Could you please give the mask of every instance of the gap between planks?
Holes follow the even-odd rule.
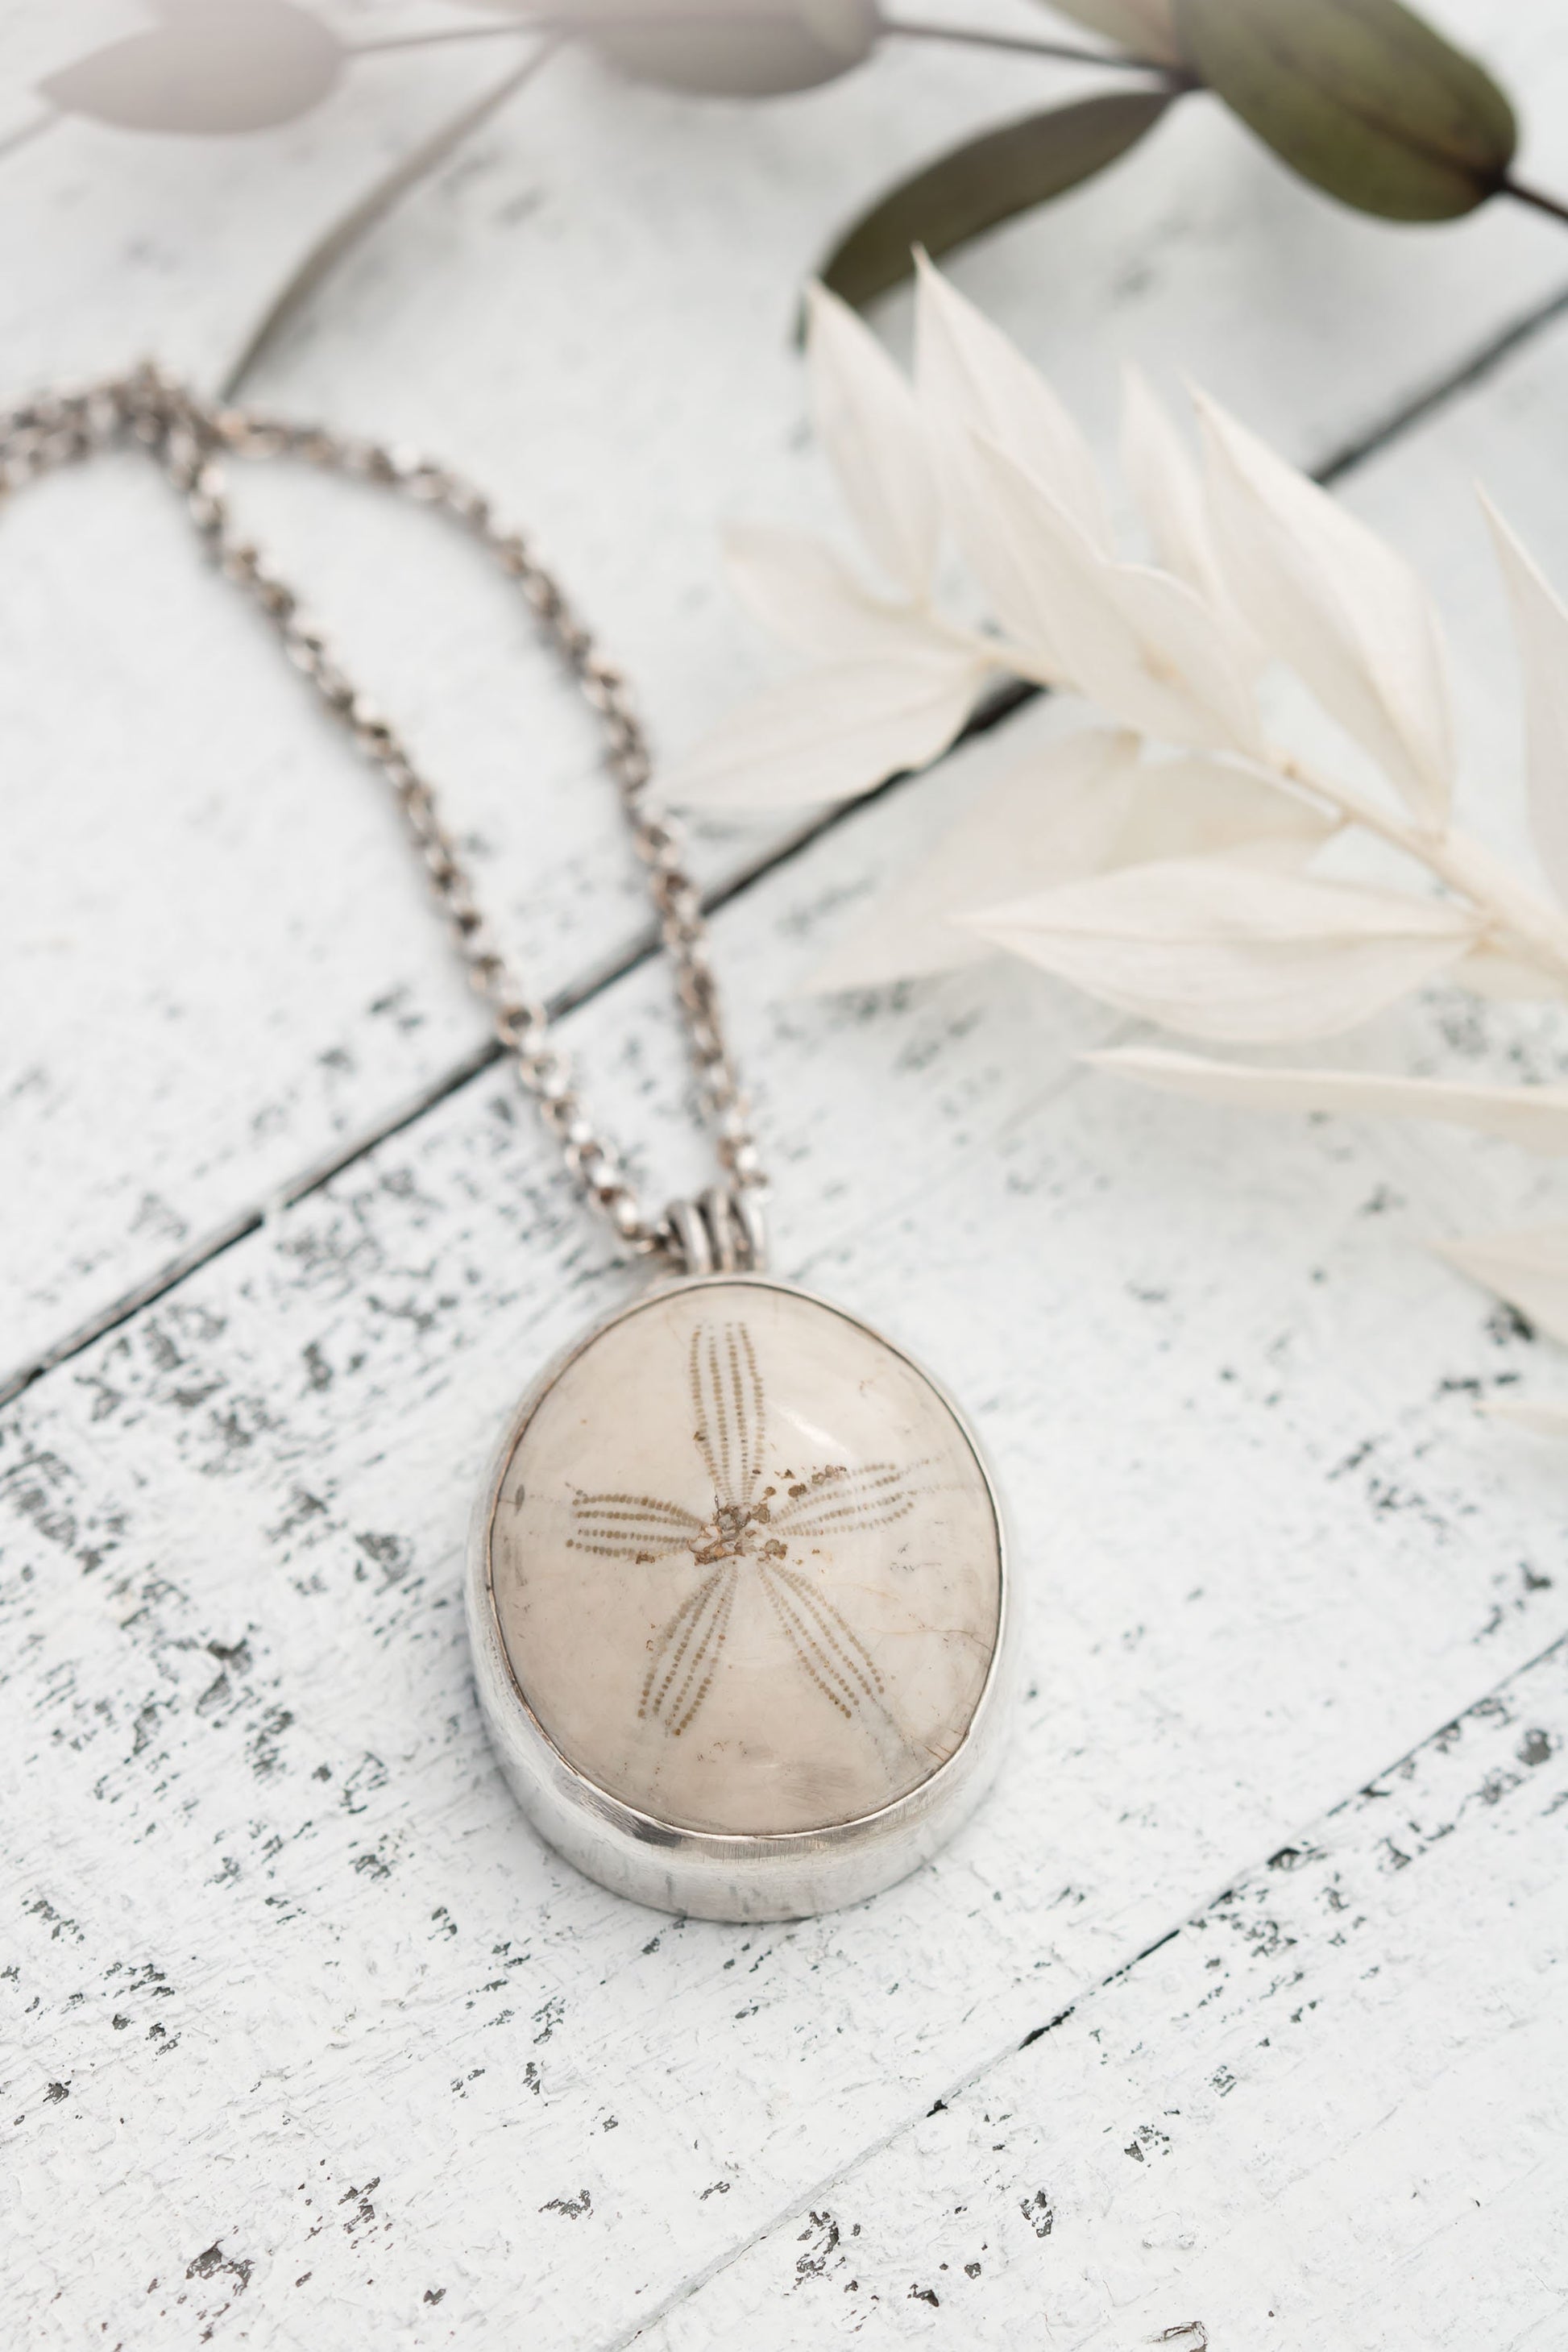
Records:
[[[165,1296],[261,1227],[268,1218],[303,1201],[491,1068],[502,1058],[500,1043],[489,1040],[331,1155],[314,1163],[263,1201],[241,1209],[132,1290],[122,1294],[47,1349],[0,1378],[0,1408]],[[1342,445],[1313,470],[1313,478],[1325,488],[1339,482],[1482,382],[1568,313],[1567,285],[1504,328],[1363,434]],[[889,777],[877,789],[803,824],[704,898],[704,912],[710,917],[738,899],[852,814],[893,793],[911,779],[907,772]],[[562,1020],[647,963],[659,950],[652,927],[549,1003],[551,1022]],[[956,749],[988,732],[1042,690],[1016,682],[999,689],[971,719],[952,748]]]
[[[119,1328],[263,1226],[267,1219],[301,1202],[501,1062],[504,1054],[499,1041],[490,1038],[342,1146],[318,1160],[258,1202],[243,1208],[40,1354],[0,1380],[0,1408],[45,1376]],[[702,898],[703,913],[709,919],[837,826],[845,817],[892,794],[912,777],[903,771],[866,793],[800,825]],[[553,1026],[655,960],[661,951],[657,929],[650,921],[628,946],[602,959],[577,983],[547,1000],[548,1019]],[[967,723],[957,742],[967,744],[986,735],[1040,690],[1018,681],[1004,686],[989,697]]]
[[[1481,1694],[1458,1717],[1449,1717],[1382,1770],[1341,1798],[1285,1843],[1226,1879],[1205,1903],[1132,1957],[1095,1981],[1064,2010],[957,2078],[922,2112],[925,2119],[942,2113],[1027,2049],[1097,2003],[1180,1938],[1201,1931],[1215,1916],[1249,1893],[1273,1885],[1271,1874],[1332,1853],[1331,1825],[1354,1806],[1389,1794],[1397,1783],[1415,1780],[1423,1762],[1443,1756],[1461,1723],[1489,1715],[1512,1727],[1517,1724],[1509,1701],[1556,1660],[1568,1660],[1567,1633]],[[894,2146],[921,2117],[910,2116],[856,2152],[696,2274],[630,2329],[600,2347],[600,2352],[630,2352],[630,2348],[772,2236],[819,2205],[826,2210],[835,2190],[864,2166]]]

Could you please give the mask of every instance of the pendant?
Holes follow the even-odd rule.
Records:
[[[521,1806],[546,1841],[595,1880],[632,1899],[671,1912],[734,1921],[794,1918],[847,1904],[889,1885],[934,1852],[976,1804],[993,1775],[1006,1726],[1014,1641],[1001,1507],[975,1440],[951,1402],[906,1355],[852,1315],[761,1273],[722,1273],[677,1279],[610,1316],[549,1368],[512,1417],[475,1519],[468,1602],[479,1692],[492,1739]]]

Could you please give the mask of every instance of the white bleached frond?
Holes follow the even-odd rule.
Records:
[[[1474,920],[1459,907],[1347,884],[1323,882],[1214,857],[1142,864],[992,908],[966,919],[983,935],[1108,1002],[1190,1034],[1234,1042],[1286,1042],[1331,1034],[1357,1024],[1458,961],[1474,936]]]
[[[1200,470],[1176,426],[1139,371],[1131,368],[1125,373],[1121,440],[1122,470],[1148,529],[1160,565],[1194,588],[1222,620],[1239,660],[1250,674],[1260,668],[1267,657],[1232,596],[1217,555]]]
[[[1019,758],[877,905],[870,918],[840,943],[811,978],[813,991],[830,992],[962,968],[1000,950],[961,920],[964,914],[1016,895],[1124,865],[1213,853],[1299,861],[1310,856],[1332,830],[1332,824],[1296,797],[1243,771],[1195,757],[1141,763],[1138,737],[1130,732],[1090,729],[1067,736]]]
[[[1249,771],[1195,755],[1142,763],[1132,774],[1127,818],[1109,863],[1124,865],[1241,851],[1268,845],[1288,848],[1295,858],[1307,859],[1338,830],[1337,821],[1294,793]]]
[[[889,603],[871,595],[828,544],[803,533],[770,526],[739,525],[727,528],[722,541],[726,575],[738,600],[768,632],[800,653],[827,663],[855,657],[947,652],[961,646],[973,651],[974,638],[920,608]]]
[[[826,664],[761,692],[728,715],[663,780],[668,798],[679,804],[737,810],[759,810],[816,805],[853,798],[900,772],[923,767],[942,751],[961,730],[990,670],[989,659],[959,648]]]
[[[929,595],[939,539],[939,503],[922,423],[910,385],[857,313],[824,287],[813,285],[807,295],[807,349],[815,424],[845,496],[870,550],[889,578],[913,600]]]
[[[1384,1117],[1451,1125],[1501,1138],[1540,1156],[1568,1156],[1568,1087],[1489,1087],[1352,1070],[1250,1066],[1161,1048],[1125,1047],[1088,1054],[1083,1058],[1110,1074],[1164,1093],[1228,1107],[1288,1113]]]
[[[1490,504],[1483,499],[1510,599],[1524,687],[1531,826],[1536,850],[1559,900],[1568,906],[1568,612],[1526,550]]]
[[[1096,545],[1110,548],[1110,524],[1097,467],[1086,438],[1058,396],[1010,341],[973,306],[922,257],[918,257],[916,386],[932,434],[961,464],[972,437],[987,438],[1040,483]]]
[[[1452,791],[1454,752],[1446,664],[1439,628],[1430,598],[1411,567],[1369,528],[1211,401],[1196,394],[1206,445],[1208,503],[1215,546],[1230,593],[1269,653],[1293,668],[1331,715],[1372,754],[1420,821],[1436,828],[1445,823]]]
[[[1541,1434],[1554,1437],[1568,1437],[1568,1401],[1531,1400],[1512,1398],[1489,1401],[1482,1405],[1481,1411],[1490,1417],[1509,1421]]]
[[[1072,686],[1120,720],[1145,733],[1187,746],[1254,751],[1262,746],[1250,684],[1217,616],[1185,583],[1148,567],[1121,563],[1101,551],[1045,488],[994,443],[976,443],[978,492],[990,502],[990,528],[1006,553],[1026,605],[1020,614],[1026,644],[1037,644]]]
[[[908,976],[957,969],[997,951],[994,944],[950,919],[1004,894],[1097,871],[1105,864],[1127,822],[1130,782],[1139,741],[1128,733],[1092,730],[1073,735],[1015,763],[878,905],[870,919],[841,943],[811,978],[812,990],[824,992],[875,985]]]

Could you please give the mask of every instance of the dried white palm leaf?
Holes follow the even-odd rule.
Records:
[[[929,598],[937,554],[940,520],[936,485],[922,423],[911,388],[880,343],[854,311],[824,287],[814,284],[808,290],[807,349],[815,424],[844,496],[871,552],[887,575],[914,602]]]
[[[1489,502],[1483,497],[1511,608],[1524,684],[1531,825],[1537,853],[1560,901],[1568,905],[1568,613],[1531,558]]]
[[[962,507],[966,449],[977,436],[992,442],[1042,485],[1095,545],[1110,550],[1112,536],[1097,467],[1086,439],[1058,396],[1009,341],[921,256],[918,257],[916,368],[917,392],[934,441],[947,462],[946,491]]]
[[[1101,551],[1049,491],[994,442],[976,440],[976,499],[989,500],[988,537],[1005,551],[1012,578],[1025,599],[1023,641],[1049,656],[1065,680],[1111,715],[1155,738],[1192,746],[1262,753],[1262,740],[1251,686],[1217,616],[1186,583],[1152,568],[1120,562]]]
[[[1492,946],[1484,940],[1454,968],[1448,978],[1479,996],[1500,1002],[1547,1002],[1568,997],[1568,977],[1521,956]]]
[[[1453,1125],[1500,1137],[1542,1157],[1568,1156],[1568,1087],[1488,1087],[1353,1070],[1250,1066],[1161,1048],[1121,1047],[1086,1054],[1082,1058],[1097,1067],[1158,1091],[1210,1103],[1256,1110],[1387,1117]]]
[[[1339,819],[1263,775],[1209,758],[1188,756],[1142,763],[1131,775],[1126,821],[1108,863],[1116,866],[1241,852],[1279,850],[1288,865],[1309,857],[1341,828]]]
[[[739,534],[731,553],[740,592],[770,625],[824,667],[735,713],[676,772],[674,792],[726,805],[800,805],[849,795],[941,752],[989,668],[1074,687],[1152,740],[1241,761],[1205,794],[1275,798],[1275,813],[1244,848],[1252,819],[1241,811],[1194,832],[1173,784],[1163,804],[1178,811],[1175,832],[1122,843],[1105,863],[1188,863],[1197,855],[1287,869],[1338,823],[1356,824],[1426,866],[1452,901],[1400,917],[1397,939],[1374,947],[1360,929],[1318,940],[1301,976],[1311,982],[1292,1034],[1322,1024],[1321,961],[1346,957],[1345,1009],[1449,965],[1467,984],[1493,993],[1562,993],[1568,985],[1568,920],[1445,819],[1452,753],[1442,650],[1429,603],[1404,561],[1215,408],[1206,409],[1207,491],[1152,394],[1131,388],[1128,454],[1168,569],[1125,563],[1114,554],[1087,446],[1055,396],[1006,341],[923,264],[919,292],[920,403],[949,520],[1006,634],[981,639],[944,619],[923,596],[898,605],[870,595],[830,551],[783,532]],[[929,472],[910,438],[908,394],[861,326],[826,299],[816,305],[815,366],[826,430],[866,530],[910,582],[922,576],[932,528]],[[1291,662],[1344,726],[1372,748],[1417,816],[1262,741],[1251,687],[1258,636],[1269,658]],[[1015,810],[1031,840],[1025,795],[981,811],[990,872]],[[897,907],[879,915],[874,965],[894,953]],[[1064,842],[1058,883],[1082,875]],[[1157,805],[1142,784],[1138,807],[1151,823]]]
[[[920,606],[889,604],[872,595],[829,544],[799,532],[766,526],[729,526],[722,538],[726,576],[739,602],[773,635],[799,652],[833,664],[864,656],[945,656],[959,648],[995,656],[979,639]]]
[[[1319,881],[1217,858],[1152,862],[1059,887],[964,918],[980,933],[1113,1004],[1190,1034],[1234,1042],[1289,1042],[1335,1034],[1363,1021],[1458,961],[1476,936],[1476,919],[1461,907],[1349,884]]]
[[[1140,739],[1132,732],[1085,730],[1032,751],[1007,769],[811,976],[810,989],[823,993],[962,968],[1002,950],[956,918],[979,906],[1114,867],[1158,859],[1215,854],[1293,865],[1311,856],[1334,829],[1334,821],[1264,779],[1201,757],[1139,762]]]
[[[1558,1340],[1568,1340],[1568,1223],[1552,1224],[1462,1239],[1438,1244],[1438,1255],[1511,1304],[1531,1322]]]
[[[1568,1436],[1568,1401],[1555,1402],[1545,1400],[1506,1399],[1486,1402],[1479,1409],[1490,1417],[1510,1421],[1542,1434],[1557,1437]]]
[[[765,690],[722,721],[663,781],[671,800],[710,807],[753,810],[817,805],[850,797],[895,773],[925,766],[959,734],[993,666],[990,658],[958,646],[918,655],[873,656],[821,667]]]
[[[1220,619],[1237,658],[1251,674],[1264,667],[1265,652],[1235,602],[1218,558],[1200,472],[1178,430],[1140,371],[1131,368],[1125,372],[1121,441],[1121,469],[1132,492],[1162,566],[1196,590]]]
[[[1102,869],[1127,824],[1139,738],[1130,733],[1088,729],[1014,764],[878,906],[869,921],[849,936],[811,977],[810,988],[822,992],[870,986],[910,976],[955,970],[1000,951],[994,943],[948,919],[1011,889],[1028,888]]]
[[[1441,830],[1451,799],[1454,756],[1446,665],[1439,628],[1430,599],[1412,568],[1372,530],[1201,394],[1195,395],[1207,448],[1209,505],[1216,548],[1232,594],[1271,654],[1291,666],[1337,722],[1372,754],[1423,825]]]
[[[817,988],[858,986],[1009,950],[1113,1004],[1204,1039],[1283,1044],[1346,1030],[1441,973],[1492,997],[1563,999],[1568,982],[1568,611],[1509,531],[1492,518],[1522,655],[1529,722],[1531,813],[1540,856],[1563,905],[1554,905],[1449,822],[1454,756],[1444,649],[1431,602],[1404,559],[1201,394],[1205,473],[1146,385],[1129,382],[1122,452],[1160,565],[1121,560],[1085,440],[1049,388],[1002,336],[922,262],[918,293],[916,396],[858,322],[825,296],[813,299],[812,370],[818,424],[868,550],[898,594],[882,600],[829,550],[784,531],[733,533],[730,569],[742,601],[818,667],[732,714],[671,780],[678,796],[732,807],[804,805],[848,796],[946,748],[994,670],[1077,689],[1121,724],[1034,754],[1000,777],[816,977]],[[1087,1056],[1115,1074],[1182,1096],[1250,1108],[1424,1118],[1496,1135],[1540,1154],[1568,1154],[1568,1087],[1479,1087],[1350,1070],[1258,1068],[1152,1047]],[[1314,767],[1262,738],[1253,689],[1259,667],[1287,665],[1383,772],[1386,796]],[[1452,1244],[1447,1255],[1568,1339],[1568,1226]],[[1423,866],[1445,896],[1429,898],[1307,875],[1319,845],[1348,825]],[[931,595],[942,522],[951,530],[1003,632],[982,639],[942,616]],[[1568,1406],[1508,1404],[1512,1417],[1568,1433]],[[1186,756],[1145,758],[1145,741]]]
[[[1491,997],[1563,999],[1568,976],[1568,611],[1509,531],[1492,518],[1521,646],[1528,706],[1531,820],[1558,906],[1449,822],[1454,758],[1445,656],[1432,603],[1403,558],[1201,394],[1206,466],[1201,478],[1165,411],[1136,377],[1129,382],[1122,453],[1160,566],[1120,559],[1086,442],[1055,395],[1010,343],[921,262],[914,397],[860,323],[825,296],[812,301],[812,372],[818,424],[868,551],[898,593],[884,601],[828,549],[781,530],[731,534],[731,573],[742,600],[817,667],[731,715],[670,780],[678,797],[731,807],[805,805],[847,797],[942,753],[994,670],[1077,689],[1121,724],[1032,754],[999,778],[815,978],[821,989],[945,970],[1005,949],[1124,1009],[1202,1038],[1274,1045],[1351,1028],[1440,973]],[[1483,1087],[1351,1070],[1262,1068],[1153,1048],[1126,1048],[1085,1057],[1117,1075],[1181,1096],[1247,1108],[1424,1118],[1495,1135],[1537,1153],[1568,1155],[1568,1087]],[[1381,771],[1390,793],[1372,793],[1263,740],[1253,689],[1260,667],[1287,665]],[[1451,1244],[1451,1259],[1568,1339],[1568,1226]],[[1348,825],[1423,866],[1445,896],[1430,898],[1309,876],[1303,869],[1330,835]],[[1002,631],[981,638],[942,616],[931,593],[944,521]],[[1491,1408],[1568,1434],[1568,1403]],[[1145,742],[1185,756],[1144,758]]]

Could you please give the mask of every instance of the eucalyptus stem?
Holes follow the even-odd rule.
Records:
[[[1502,183],[1500,192],[1525,205],[1560,221],[1568,223],[1568,203],[1510,176]]]
[[[511,65],[500,81],[461,108],[380,176],[310,246],[273,296],[229,365],[217,390],[221,402],[232,402],[251,373],[319,287],[404,196],[446,162],[448,156],[538,73],[561,47],[560,41],[545,38],[531,57]]]
[[[519,13],[494,26],[465,26],[349,44],[355,56],[548,33],[592,39],[595,34],[631,30],[644,32],[706,26],[749,28],[773,23],[795,25],[800,21],[797,11],[784,7],[739,17],[720,6],[660,8],[657,13],[598,10],[574,15]],[[1195,77],[1164,61],[1127,53],[948,24],[883,17],[877,23],[879,34],[896,37],[942,42],[1093,67],[1154,74],[1179,88],[1195,87]]]
[[[1046,58],[1060,61],[1152,74],[1186,88],[1194,79],[1163,61],[1120,51],[1088,48],[1073,45],[952,25],[883,17],[879,29],[888,36],[938,41]]]
[[[510,15],[500,23],[373,39],[347,45],[353,55],[362,56],[531,36],[592,40],[595,35],[712,26],[757,27],[771,24],[799,25],[803,20],[799,10],[784,5],[741,18],[719,5],[640,10],[595,8],[570,15],[548,11]],[[1187,66],[1121,49],[1103,48],[938,21],[881,16],[875,26],[879,36],[898,39],[931,42],[1152,77],[1175,94],[1204,88],[1202,78]],[[1496,192],[1568,225],[1568,203],[1511,176],[1500,180]],[[20,143],[44,124],[26,125],[13,143]]]

